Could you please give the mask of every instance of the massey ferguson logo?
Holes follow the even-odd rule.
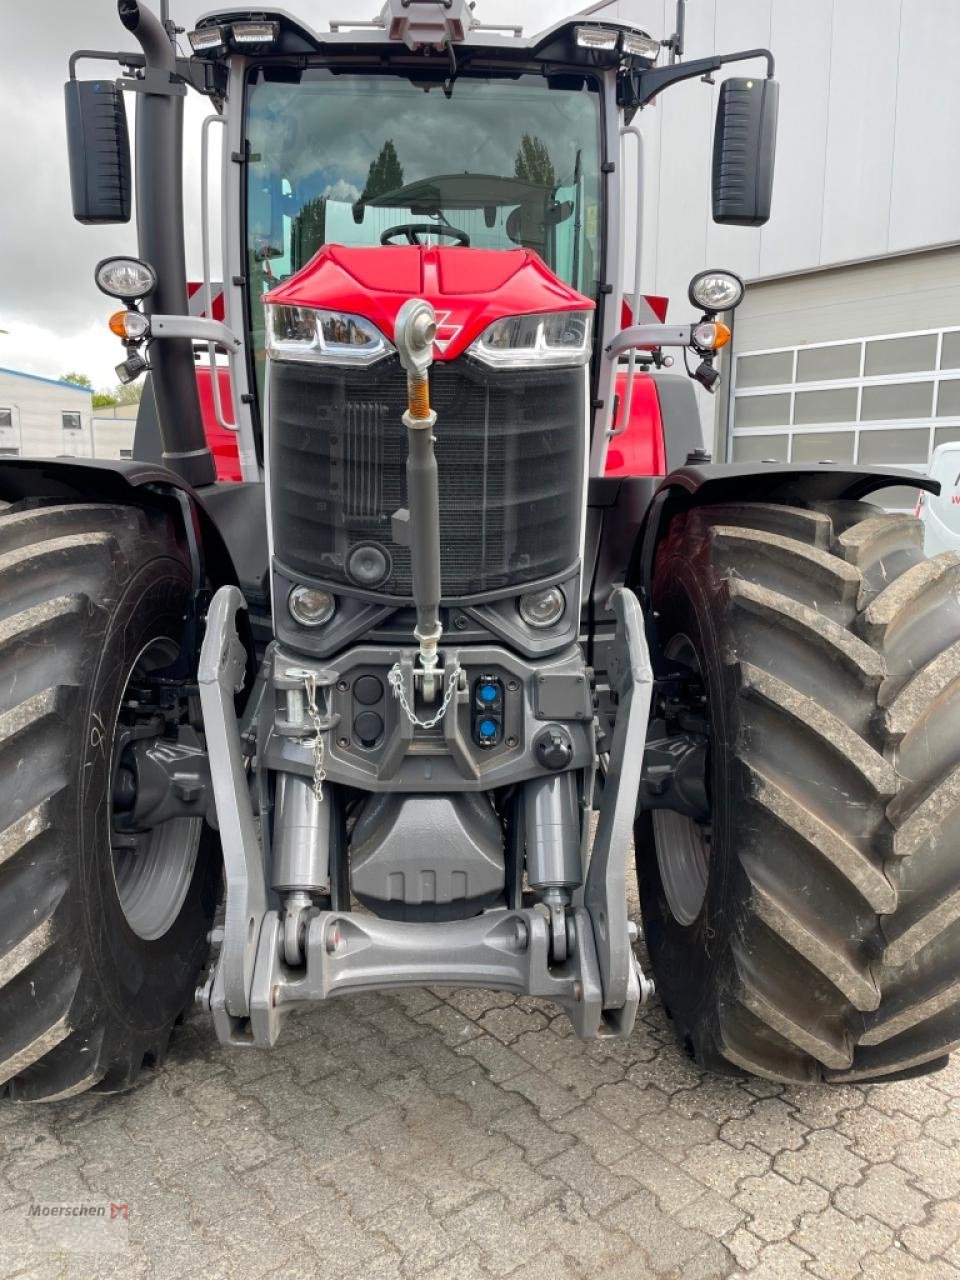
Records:
[[[452,312],[436,311],[437,331],[434,345],[441,353],[445,352],[449,346],[458,336],[464,325],[451,323]]]

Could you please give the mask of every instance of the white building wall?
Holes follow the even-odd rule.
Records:
[[[9,453],[16,449],[23,456],[55,457],[66,456],[93,457],[92,394],[89,390],[69,384],[0,368],[0,424],[6,424],[8,411],[10,415],[10,426],[0,425],[0,448]],[[65,425],[64,414],[69,415],[65,423],[72,424],[72,415],[79,415],[79,429]]]
[[[646,143],[643,272],[644,290],[671,297],[671,318],[684,320],[691,314],[685,291],[690,275],[707,266],[727,266],[750,281],[955,242],[960,238],[960,166],[955,161],[954,123],[960,115],[960,81],[950,60],[960,48],[960,1],[948,0],[688,0],[685,59],[757,46],[771,47],[781,88],[778,148],[772,218],[763,229],[716,227],[710,216],[710,154],[717,91],[695,79],[670,89],[636,117]],[[674,30],[674,0],[619,0],[601,11],[663,37]],[[715,78],[764,72],[763,62],[729,65]]]

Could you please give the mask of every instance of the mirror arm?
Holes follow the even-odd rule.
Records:
[[[68,73],[71,80],[76,79],[76,65],[78,61],[87,59],[108,61],[117,63],[124,67],[131,69],[144,68],[146,59],[142,53],[129,53],[82,49],[74,52],[70,55],[68,66]]]
[[[773,78],[775,69],[774,57],[770,50],[762,47],[726,55],[713,55],[683,63],[679,62],[661,67],[653,67],[622,73],[618,78],[618,103],[630,113],[630,119],[636,110],[646,105],[663,90],[675,83],[696,77],[708,75],[729,63],[760,58],[765,59],[767,64],[767,78]]]

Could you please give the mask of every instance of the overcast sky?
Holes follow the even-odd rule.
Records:
[[[115,0],[0,0],[4,19],[0,71],[0,175],[0,226],[6,251],[0,281],[0,351],[0,366],[56,377],[69,369],[88,373],[97,387],[115,384],[114,367],[123,354],[118,341],[105,329],[111,303],[92,284],[93,267],[102,256],[137,250],[134,221],[127,225],[88,228],[75,222],[71,214],[62,94],[69,55],[77,48],[127,49],[136,47],[117,19]],[[188,97],[186,178],[188,275],[199,277],[198,202],[198,127],[209,107],[206,101],[193,94]],[[513,22],[521,12],[527,31],[535,31],[583,6],[574,0],[482,0],[477,15],[485,22]],[[286,0],[282,6],[320,30],[331,16],[370,18],[380,9],[379,0]],[[200,14],[212,10],[211,0],[171,0],[172,15],[188,30]],[[107,65],[88,62],[79,66],[80,77],[92,78]],[[133,105],[128,94],[128,117],[133,133]]]

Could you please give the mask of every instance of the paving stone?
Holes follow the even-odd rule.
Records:
[[[589,1275],[599,1272],[619,1258],[633,1251],[634,1243],[630,1236],[607,1221],[598,1221],[588,1214],[575,1195],[547,1206],[526,1220],[526,1227],[539,1239],[547,1238],[553,1241],[562,1254],[572,1259],[579,1269]]]
[[[821,1213],[809,1215],[801,1220],[800,1227],[792,1237],[793,1242],[811,1255],[810,1271],[824,1280],[851,1280],[860,1273],[860,1262],[867,1254],[881,1251],[893,1244],[893,1233],[876,1220],[868,1216],[854,1221],[829,1205]]]
[[[571,1134],[579,1144],[585,1145],[601,1164],[612,1165],[637,1149],[637,1139],[612,1122],[591,1103],[586,1103],[554,1120],[553,1126],[557,1131]]]
[[[716,1238],[726,1237],[745,1221],[747,1216],[746,1212],[732,1204],[730,1200],[713,1191],[706,1191],[699,1198],[684,1205],[675,1212],[675,1218],[682,1225],[701,1229]]]
[[[558,1167],[558,1161],[564,1161],[564,1156],[545,1162],[536,1168],[526,1161],[521,1148],[511,1145],[473,1166],[471,1172],[473,1176],[504,1196],[513,1214],[520,1219],[551,1201],[560,1199],[571,1185],[563,1175],[563,1167]],[[578,1154],[580,1164],[590,1158]]]
[[[868,1169],[861,1183],[854,1188],[844,1187],[836,1193],[835,1202],[838,1208],[852,1217],[869,1215],[895,1229],[923,1222],[929,1198],[909,1185],[908,1175],[892,1164],[879,1164]]]
[[[452,1048],[462,1044],[467,1040],[481,1034],[481,1030],[477,1023],[466,1017],[457,1009],[446,1004],[442,1004],[420,1015],[416,1019],[421,1025],[434,1027],[442,1036],[445,1044]]]
[[[829,1201],[829,1195],[823,1188],[808,1180],[797,1186],[772,1170],[760,1176],[745,1178],[733,1200],[734,1204],[748,1213],[750,1230],[764,1240],[774,1242],[788,1237],[796,1228],[803,1214],[820,1212],[825,1209]]]
[[[561,1181],[564,1186],[576,1193],[587,1212],[594,1214],[635,1193],[638,1189],[638,1182],[627,1174],[619,1173],[607,1168],[594,1159],[592,1155],[578,1146],[568,1149],[559,1156],[543,1164],[540,1170]]]
[[[905,1249],[894,1246],[883,1253],[866,1258],[860,1273],[865,1280],[957,1280],[958,1270],[952,1264],[939,1260],[932,1262],[924,1262],[911,1257]]]
[[[901,1143],[896,1154],[895,1163],[909,1174],[916,1187],[935,1199],[960,1196],[960,1147],[945,1146],[931,1137],[925,1137]]]
[[[109,1098],[84,1095],[40,1110],[0,1104],[0,1278],[130,1280],[295,1280],[488,1280],[501,1275],[523,1280],[726,1280],[956,1280],[960,1275],[960,1061],[934,1077],[885,1085],[802,1088],[704,1074],[677,1049],[672,1028],[657,1003],[644,1007],[630,1042],[579,1043],[557,1007],[544,1001],[440,988],[347,998],[289,1019],[275,1052],[220,1049],[207,1021],[194,1015],[174,1038],[169,1059],[132,1094]],[[122,1256],[87,1258],[30,1255],[16,1245],[29,1201],[121,1197],[131,1204],[130,1248]]]
[[[774,1156],[784,1151],[795,1151],[801,1149],[809,1128],[797,1119],[793,1111],[779,1097],[757,1101],[747,1115],[730,1119],[721,1126],[719,1135],[722,1140],[740,1148],[749,1143]]]
[[[780,1152],[774,1159],[773,1166],[776,1171],[797,1184],[808,1178],[829,1190],[842,1185],[857,1183],[866,1167],[866,1161],[852,1152],[848,1141],[834,1130],[824,1129],[810,1132],[799,1149]]]
[[[475,1060],[485,1071],[492,1082],[498,1083],[528,1070],[530,1065],[512,1050],[494,1037],[485,1033],[474,1039],[468,1041],[457,1048],[456,1052],[464,1057]]]
[[[478,1021],[479,1028],[506,1044],[511,1044],[526,1032],[539,1030],[547,1025],[547,1017],[535,1010],[526,1011],[518,1003],[507,1007],[488,1010]]]
[[[648,1265],[658,1276],[682,1273],[692,1260],[716,1244],[706,1232],[681,1225],[676,1219],[658,1209],[654,1196],[650,1192],[642,1191],[599,1215],[604,1223],[625,1233],[644,1250]],[[719,1256],[723,1259],[723,1274],[732,1269],[733,1260],[725,1248]]]
[[[660,1208],[666,1213],[673,1214],[700,1198],[704,1193],[703,1184],[692,1178],[678,1166],[643,1144],[612,1166],[614,1172],[628,1176],[655,1195]]]
[[[443,1225],[450,1234],[471,1240],[479,1247],[485,1268],[495,1276],[507,1275],[521,1264],[531,1261],[542,1249],[542,1238],[534,1228],[535,1219],[526,1219],[522,1225],[509,1213],[504,1197],[496,1193],[487,1192],[466,1206],[447,1217]]]
[[[759,1176],[772,1166],[772,1157],[749,1144],[739,1150],[719,1140],[711,1144],[692,1147],[679,1163],[691,1176],[725,1196],[734,1194],[742,1180],[750,1176]]]
[[[729,1280],[744,1280],[748,1275],[751,1280],[809,1280],[810,1272],[805,1268],[810,1258],[803,1251],[786,1241],[768,1246],[762,1250],[756,1263],[749,1271],[735,1271]]]
[[[904,1245],[915,1255],[925,1261],[930,1261],[951,1251],[960,1238],[960,1204],[954,1198],[930,1207],[926,1220],[922,1224],[905,1228],[900,1237]]]

